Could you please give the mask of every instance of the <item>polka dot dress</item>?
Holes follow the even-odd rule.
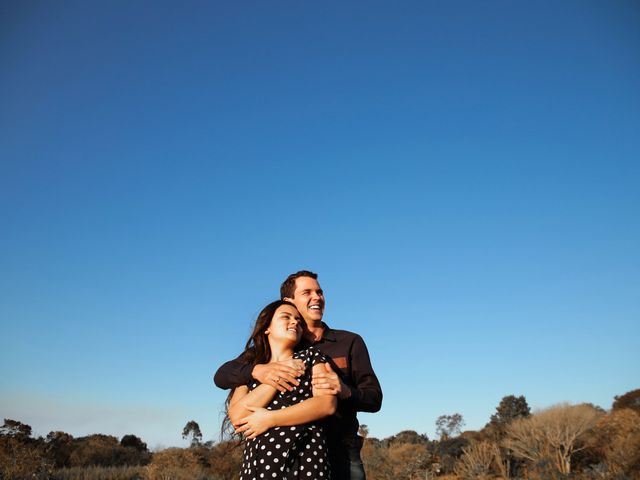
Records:
[[[240,480],[293,479],[300,480],[328,480],[330,476],[324,432],[317,421],[306,424],[288,427],[276,427],[255,438],[246,442],[243,453],[243,462],[240,474]],[[294,353],[294,357],[303,360],[305,367],[305,374],[299,378],[300,385],[292,391],[279,392],[266,408],[270,410],[282,409],[301,402],[312,396],[311,377],[313,365],[326,362],[326,358],[314,347]],[[249,389],[254,389],[260,384],[256,381],[249,385]]]

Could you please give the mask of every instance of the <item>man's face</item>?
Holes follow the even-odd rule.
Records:
[[[323,316],[325,301],[323,292],[317,280],[310,277],[297,277],[295,284],[294,296],[290,300],[297,308],[300,313],[307,323],[313,323],[321,321]]]

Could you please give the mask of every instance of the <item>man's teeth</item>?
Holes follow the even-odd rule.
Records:
[[[320,310],[320,306],[316,305],[312,305],[314,306],[311,306],[308,308],[316,310]]]

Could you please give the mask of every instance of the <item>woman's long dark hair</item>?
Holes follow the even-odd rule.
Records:
[[[264,334],[269,327],[276,311],[280,307],[284,305],[288,305],[296,308],[294,304],[288,301],[282,300],[277,300],[265,306],[258,316],[255,323],[252,333],[245,346],[245,349],[241,357],[241,361],[246,364],[253,365],[268,363],[271,358],[271,350],[269,345],[267,335]]]
[[[271,351],[267,336],[265,333],[269,327],[277,309],[284,305],[289,305],[296,308],[294,304],[288,301],[282,300],[277,300],[264,307],[256,319],[252,333],[246,343],[244,352],[241,354],[240,359],[245,365],[254,365],[268,363],[271,359]],[[241,437],[236,434],[228,416],[228,406],[234,391],[233,388],[229,393],[225,402],[225,417],[222,424],[221,431],[222,440],[226,436],[237,439]]]

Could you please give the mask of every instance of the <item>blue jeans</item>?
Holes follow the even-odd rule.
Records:
[[[350,478],[347,480],[366,480],[365,470],[360,456],[360,448],[349,449],[350,473]]]
[[[331,480],[366,480],[365,470],[361,458],[361,449],[363,445],[363,438],[354,434],[353,436],[348,437],[338,440],[333,439],[333,442],[329,441],[329,460],[331,467]]]

